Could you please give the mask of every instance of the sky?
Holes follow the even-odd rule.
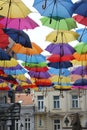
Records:
[[[32,42],[34,42],[38,45],[43,49],[45,49],[50,43],[46,41],[45,40],[46,35],[50,33],[52,30],[51,28],[43,26],[42,25],[40,21],[41,16],[33,6],[34,0],[22,0],[23,2],[24,3],[25,3],[28,8],[31,9],[32,13],[28,15],[30,16],[28,17],[30,17],[36,22],[40,25],[40,26],[34,29],[31,29],[30,31],[30,29],[24,32],[28,33],[29,36]],[[74,3],[79,0],[72,0],[73,4]],[[74,44],[73,45],[74,47]]]

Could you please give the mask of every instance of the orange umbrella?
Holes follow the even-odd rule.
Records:
[[[23,45],[18,44],[14,44],[12,48],[10,49],[16,53],[27,54],[28,55],[39,54],[43,51],[36,43],[32,42],[32,48],[28,48],[21,46]]]
[[[76,60],[81,61],[87,61],[87,54],[80,54],[76,52],[73,54],[73,55]]]

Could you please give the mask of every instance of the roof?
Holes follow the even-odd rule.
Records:
[[[16,93],[15,96],[15,102],[20,102],[22,106],[23,105],[33,105],[33,96],[35,95],[31,94],[20,93]]]

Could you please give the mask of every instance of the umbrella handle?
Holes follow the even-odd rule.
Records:
[[[42,5],[42,9],[45,9],[46,8],[47,0],[44,1],[46,2]]]
[[[4,7],[0,7],[0,10],[4,9],[2,8]]]

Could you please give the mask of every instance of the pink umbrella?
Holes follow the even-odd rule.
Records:
[[[6,29],[7,28],[11,28],[19,30],[28,29],[34,29],[34,28],[39,26],[36,22],[29,17],[28,16],[24,18],[7,18],[5,17],[0,19],[0,23],[4,25]]]

